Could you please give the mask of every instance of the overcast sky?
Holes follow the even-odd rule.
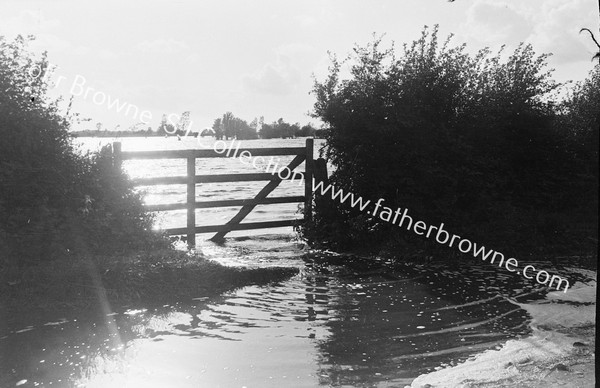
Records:
[[[310,93],[314,75],[322,80],[329,64],[327,50],[344,57],[356,43],[363,45],[372,40],[373,33],[386,34],[386,40],[402,43],[418,38],[423,26],[439,24],[442,37],[454,32],[456,43],[466,42],[472,52],[486,46],[494,48],[505,42],[512,49],[521,41],[530,42],[538,53],[549,52],[554,54],[550,61],[558,81],[584,79],[593,65],[590,60],[595,47],[587,35],[577,33],[584,26],[598,32],[598,0],[538,0],[516,1],[490,0],[458,0],[452,4],[444,0],[380,0],[372,1],[252,0],[200,1],[196,0],[54,1],[0,0],[0,34],[10,38],[18,34],[34,34],[38,39],[32,47],[37,51],[48,50],[50,62],[58,66],[54,77],[63,76],[56,91],[66,95],[72,90],[76,95],[74,109],[93,121],[84,127],[95,128],[95,122],[103,122],[105,127],[114,128],[118,123],[123,129],[140,120],[132,108],[128,114],[108,105],[108,98],[135,105],[141,111],[146,110],[150,125],[155,129],[163,113],[180,113],[189,109],[195,130],[211,126],[214,119],[227,111],[249,121],[261,115],[269,123],[281,117],[287,121],[304,123],[316,121],[308,116],[315,99]],[[92,89],[86,99],[76,82]],[[91,99],[97,91],[96,103]]]

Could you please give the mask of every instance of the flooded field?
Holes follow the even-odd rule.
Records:
[[[296,239],[290,227],[276,230],[250,232],[251,238],[230,238],[223,246],[201,241],[199,249],[211,259],[230,266],[281,266],[299,268],[299,274],[285,281],[263,286],[248,286],[217,297],[176,300],[162,306],[112,306],[112,312],[100,319],[81,316],[75,319],[49,317],[43,325],[21,322],[0,332],[0,387],[307,387],[326,386],[353,387],[396,387],[411,383],[418,375],[460,362],[485,349],[493,349],[508,339],[529,334],[529,315],[506,298],[517,298],[521,301],[540,296],[532,282],[487,264],[460,265],[418,264],[399,266],[373,259],[361,260],[328,252],[309,251]],[[130,175],[136,177],[185,174],[174,161],[164,160],[144,163],[129,162],[124,165]],[[193,148],[197,139],[125,139],[123,150]],[[208,199],[244,198],[257,189],[230,183],[219,185],[199,185],[198,196]],[[160,186],[147,191],[147,203],[167,203],[185,200],[185,186]],[[254,211],[249,221],[298,217],[296,204],[284,204]],[[248,172],[232,161],[212,159],[197,165],[197,172]],[[235,213],[234,209],[209,209],[198,214],[199,225],[224,222]],[[171,212],[159,216],[160,225],[170,227],[185,225],[185,213]],[[245,147],[276,146],[297,146],[303,143],[302,138],[273,142],[255,141],[244,143]],[[302,194],[302,187],[283,186],[281,196]],[[86,147],[93,148],[91,139],[87,139]]]
[[[76,138],[82,150],[97,149],[102,145],[117,141],[122,142],[122,151],[172,150],[183,149],[214,149],[215,138],[202,138],[184,137],[180,140],[176,137],[152,137],[148,138]],[[276,156],[257,159],[258,170],[251,164],[243,164],[239,158],[212,158],[196,159],[196,175],[236,174],[264,172],[272,157],[273,163],[284,167],[292,160],[294,156]],[[266,181],[248,181],[244,182],[230,182],[204,183],[196,185],[196,201],[209,201],[253,198],[267,183]],[[186,159],[157,159],[155,160],[125,160],[122,166],[131,178],[148,178],[186,175]],[[276,220],[286,220],[303,218],[298,208],[298,203],[285,203],[281,204],[258,205],[242,222],[256,222]],[[176,184],[174,185],[160,185],[139,187],[145,194],[145,203],[152,204],[186,203],[186,184]],[[239,207],[196,209],[196,226],[222,224],[230,220],[237,213]],[[239,145],[243,148],[305,147],[306,140],[302,138],[294,139],[248,140],[240,141],[226,140],[226,146],[235,148]],[[156,227],[169,228],[186,226],[186,209],[173,211],[157,213]],[[304,195],[304,186],[301,180],[281,182],[269,197],[284,197]],[[231,232],[228,236],[260,235],[265,232],[260,230]],[[315,157],[319,156],[319,151],[324,141],[316,138],[314,147]],[[275,230],[285,233],[292,233],[292,227],[283,227]],[[304,162],[296,170],[304,171]]]

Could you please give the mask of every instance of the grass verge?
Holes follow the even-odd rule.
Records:
[[[11,322],[23,322],[22,317],[27,317],[25,322],[30,323],[40,317],[65,316],[84,313],[106,313],[106,300],[112,309],[142,306],[148,306],[189,301],[193,298],[215,295],[234,288],[255,284],[264,284],[285,279],[297,273],[296,268],[242,268],[226,267],[197,255],[169,249],[123,255],[101,256],[95,255],[65,258],[23,268],[0,268],[0,314],[2,323],[11,326]]]

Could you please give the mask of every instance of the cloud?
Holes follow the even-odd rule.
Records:
[[[560,1],[549,1],[544,3],[541,10],[534,30],[529,40],[540,51],[554,53],[552,60],[554,64],[562,64],[580,61],[589,61],[594,51],[594,45],[589,36],[578,33],[582,27],[589,27],[592,31],[596,31],[597,21],[597,7],[591,0],[562,0]]]
[[[584,36],[579,34],[579,30],[584,27],[591,27],[595,31],[597,24],[597,5],[591,0],[545,0],[541,2],[530,2],[510,3],[488,0],[476,0],[467,11],[467,19],[461,26],[461,30],[468,38],[483,45],[496,47],[501,44],[506,44],[511,48],[522,42],[531,43],[537,53],[552,53],[551,64],[556,65],[591,59],[594,47],[592,42]]]
[[[197,53],[190,53],[188,56],[183,58],[184,63],[191,65],[197,64],[202,62],[203,56]]]
[[[247,75],[243,77],[243,85],[251,92],[255,92],[263,94],[279,95],[280,96],[290,94],[294,89],[294,74],[290,70],[289,66],[281,63],[275,64],[268,63],[259,71],[252,75]]]
[[[461,25],[463,33],[473,40],[478,41],[486,45],[496,46],[500,44],[514,44],[526,40],[533,30],[534,26],[530,16],[524,8],[520,8],[515,5],[502,2],[487,0],[480,0],[474,2],[472,6],[467,10],[467,21]]]
[[[23,10],[17,14],[6,19],[0,19],[0,35],[4,35],[11,38],[19,34],[24,35],[38,35],[42,32],[55,29],[60,26],[60,22],[56,19],[47,19],[42,12],[43,11]]]
[[[117,59],[118,57],[115,53],[110,50],[106,49],[99,49],[101,50],[96,50],[97,55],[100,59],[108,61],[111,60]]]
[[[281,96],[288,95],[297,90],[301,84],[310,79],[311,72],[314,64],[312,62],[314,47],[304,44],[288,44],[276,48],[276,61],[267,63],[260,70],[242,77],[243,86],[248,92]]]
[[[35,12],[31,10],[24,10],[19,13],[5,20],[0,19],[0,35],[3,35],[10,39],[19,34],[25,36],[32,35],[36,38],[29,43],[29,47],[32,51],[40,53],[47,50],[52,56],[58,53],[72,53],[78,56],[94,57],[103,60],[113,60],[118,56],[109,49],[92,50],[89,46],[76,46],[70,41],[62,38],[54,32],[61,27],[61,23],[55,19],[48,19],[42,11]]]
[[[108,61],[117,59],[119,57],[113,51],[106,49],[93,49],[87,46],[81,46],[73,47],[69,44],[69,49],[74,55],[83,57],[96,58],[102,60]]]
[[[35,36],[35,40],[29,43],[29,47],[36,52],[48,51],[51,52],[63,52],[71,48],[71,43],[53,33],[62,25],[57,19],[48,19],[42,11],[24,10],[20,11],[5,19],[0,17],[0,34],[11,40],[18,35],[27,36],[31,35]]]
[[[156,53],[173,54],[181,52],[190,50],[190,47],[184,42],[172,39],[158,39],[151,41],[143,41],[137,45],[137,49],[143,52],[148,53]]]
[[[308,28],[316,26],[318,22],[317,18],[316,18],[312,15],[299,14],[294,16],[294,19],[303,27]]]

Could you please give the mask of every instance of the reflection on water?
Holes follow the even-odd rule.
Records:
[[[507,338],[527,332],[526,314],[498,294],[498,290],[483,288],[487,285],[494,286],[506,279],[499,279],[487,268],[481,268],[486,277],[480,278],[475,270],[446,271],[436,272],[434,268],[414,268],[400,273],[386,272],[355,278],[354,283],[347,281],[337,294],[337,315],[327,323],[332,333],[328,340],[319,344],[321,384],[339,386],[403,386],[410,383],[418,374],[424,373],[442,365],[458,362],[481,350],[494,347]],[[515,292],[507,287],[503,287],[502,293]]]
[[[527,333],[527,315],[504,298],[530,293],[532,284],[516,276],[510,276],[488,265],[452,270],[417,265],[394,271],[380,264],[358,270],[326,264],[320,258],[320,253],[287,260],[303,268],[300,274],[286,281],[265,286],[250,286],[213,298],[198,298],[153,310],[132,310],[112,315],[116,323],[114,332],[103,322],[52,322],[42,326],[0,334],[0,346],[2,350],[0,386],[24,386],[151,387],[309,387],[322,386],[382,387],[407,385],[418,375],[446,364],[456,363],[484,349],[493,348],[508,338]]]
[[[188,137],[178,141],[176,137],[150,137],[148,138],[76,138],[78,144],[85,150],[91,150],[114,141],[121,141],[123,151],[191,149],[212,149],[215,141],[212,137],[204,138],[196,138]],[[229,182],[196,184],[196,201],[203,201],[253,198],[265,185],[266,181],[256,182]],[[158,159],[156,160],[126,160],[123,164],[124,169],[131,178],[143,178],[167,176],[186,176],[186,159]],[[253,173],[260,172],[252,166],[240,162],[239,158],[205,158],[196,160],[196,174],[203,175]],[[297,203],[285,203],[283,204],[259,205],[245,218],[244,222],[255,222],[301,218]],[[186,203],[186,184],[183,185],[164,185],[139,187],[145,194],[145,202],[149,204]],[[239,207],[196,209],[197,226],[220,224],[227,222],[237,213]],[[305,147],[305,138],[293,139],[247,140],[234,142],[234,149],[239,143],[243,148]],[[182,210],[158,213],[157,226],[163,228],[182,227],[186,225],[186,209]],[[275,197],[299,196],[304,195],[304,187],[301,181],[284,181],[268,196]],[[286,166],[294,156],[274,156],[273,161],[281,166]],[[254,235],[263,234],[261,230],[232,232],[228,236]],[[257,159],[257,165],[266,167],[271,157]],[[323,143],[323,140],[315,139],[315,156]],[[292,227],[276,229],[280,232],[292,232]],[[304,162],[296,170],[304,171]],[[228,146],[233,140],[227,140]]]
[[[329,253],[306,253],[291,235],[230,240],[223,246],[203,242],[201,250],[207,255],[227,265],[294,266],[302,268],[300,274],[286,281],[266,286],[249,286],[218,297],[176,301],[157,309],[121,310],[102,319],[55,320],[34,328],[25,322],[20,327],[0,332],[0,387],[211,387],[312,387],[319,386],[380,387],[403,386],[418,375],[447,364],[456,363],[484,349],[495,347],[507,338],[527,333],[527,315],[505,298],[531,294],[533,283],[484,263],[467,267],[413,265],[394,270],[376,261],[347,266],[333,265]],[[175,160],[125,164],[131,176],[156,176],[185,174],[185,167]],[[123,150],[192,148],[196,139],[124,139]],[[198,199],[244,198],[257,189],[229,185],[200,185]],[[197,163],[197,173],[246,172],[237,160],[211,159]],[[154,187],[145,200],[150,203],[185,201],[184,186]],[[296,217],[296,204],[271,205],[267,213],[258,207],[249,221]],[[200,224],[211,224],[228,219],[236,209],[207,209],[196,217]],[[246,147],[302,146],[302,138],[276,142],[252,141],[243,143]],[[173,212],[163,218],[164,226],[185,226],[185,212]],[[283,186],[277,195],[302,195],[302,188]],[[81,140],[93,149],[98,139]],[[338,262],[352,262],[349,258],[337,257]],[[210,147],[213,139],[199,139]]]

